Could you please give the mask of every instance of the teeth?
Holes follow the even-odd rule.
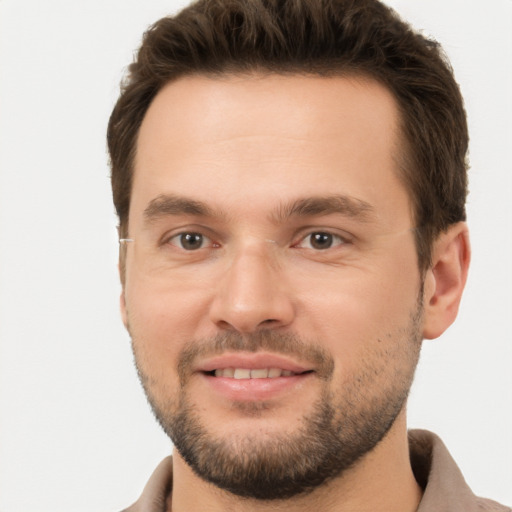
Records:
[[[277,378],[282,376],[285,377],[295,375],[291,370],[283,370],[279,368],[244,369],[242,368],[226,368],[224,369],[219,369],[215,370],[215,376],[218,377],[233,378],[238,380],[245,379]]]
[[[249,379],[251,371],[248,369],[238,369],[238,368],[234,370],[234,379]]]
[[[235,370],[232,368],[227,368],[225,369],[219,369],[215,370],[215,376],[218,377],[224,377],[233,378]]]
[[[282,370],[278,368],[270,368],[269,371],[268,376],[269,378],[280,377],[282,372]]]
[[[267,378],[268,376],[268,369],[254,369],[250,371],[250,376],[252,379]]]

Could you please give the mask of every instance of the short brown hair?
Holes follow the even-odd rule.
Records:
[[[466,157],[468,142],[467,123],[461,95],[450,65],[438,44],[414,31],[391,9],[376,0],[199,0],[172,17],[165,17],[150,27],[121,87],[121,94],[110,118],[107,137],[111,163],[111,176],[114,202],[119,219],[121,236],[127,236],[129,208],[138,131],[149,105],[164,85],[182,76],[196,74],[248,73],[255,71],[290,74],[310,74],[326,76],[357,74],[373,78],[388,88],[394,95],[400,110],[403,150],[400,156],[400,176],[411,197],[415,216],[417,253],[420,269],[425,270],[430,264],[432,242],[452,224],[465,219],[465,203],[467,192],[467,172]]]

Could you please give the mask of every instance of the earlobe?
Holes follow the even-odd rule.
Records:
[[[451,226],[448,230],[440,235],[433,245],[432,256],[432,266],[426,273],[424,283],[424,314],[423,337],[427,339],[437,338],[452,324],[456,317],[466,281],[470,259],[470,251],[469,238],[467,226],[463,221]]]

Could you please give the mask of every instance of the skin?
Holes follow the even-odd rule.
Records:
[[[389,91],[373,81],[344,77],[328,78],[301,76],[250,75],[217,77],[189,76],[165,86],[152,103],[139,130],[128,234],[135,242],[128,245],[121,308],[124,322],[129,328],[139,368],[144,374],[146,389],[162,408],[175,408],[182,385],[201,422],[213,437],[226,440],[250,438],[259,447],[275,434],[293,435],[323,392],[342,399],[357,378],[364,361],[377,364],[383,351],[400,354],[408,342],[401,335],[422,300],[424,306],[419,327],[419,338],[437,338],[455,319],[470,260],[467,230],[463,223],[454,225],[435,242],[432,268],[420,276],[413,236],[414,224],[411,201],[397,174],[400,142],[397,107]],[[309,494],[283,502],[243,500],[200,479],[177,452],[173,458],[173,511],[208,510],[312,510],[313,506],[326,511],[415,511],[421,496],[409,464],[404,407],[382,441],[348,471]],[[333,358],[332,378],[325,382],[314,372],[306,379],[262,399],[260,395],[226,395],[213,388],[203,374],[187,370],[181,377],[178,370],[179,356],[192,340],[204,340],[230,331],[245,336],[267,329],[311,340]],[[365,206],[364,213],[326,211],[311,215],[277,215],[299,199],[340,196]],[[377,397],[398,372],[414,371],[416,358],[398,355],[364,390],[364,401]],[[163,195],[201,202],[208,212],[176,211],[176,201],[166,210],[154,206]],[[207,238],[204,246],[192,251],[179,246],[181,232],[202,232]],[[333,233],[333,246],[320,250],[311,245],[311,232]],[[315,371],[314,362],[284,355]]]

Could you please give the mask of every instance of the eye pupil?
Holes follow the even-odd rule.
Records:
[[[318,232],[311,235],[311,246],[317,249],[327,249],[331,247],[333,243],[333,234]]]
[[[180,242],[183,248],[189,250],[195,250],[201,248],[203,241],[203,236],[198,233],[185,233],[180,236]]]

